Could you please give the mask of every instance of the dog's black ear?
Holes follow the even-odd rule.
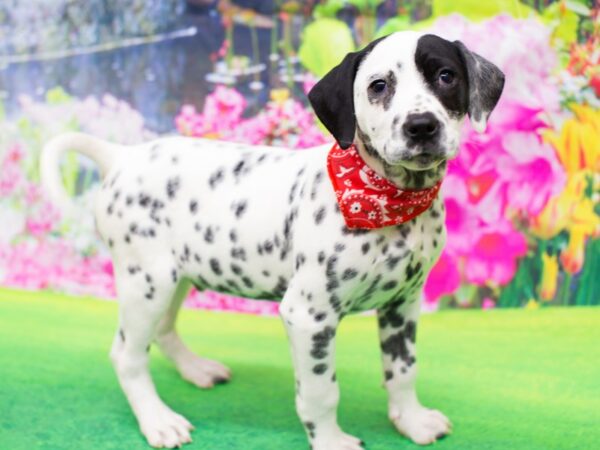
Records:
[[[341,148],[345,149],[351,146],[353,142],[356,128],[353,95],[353,87],[356,73],[360,63],[363,59],[382,38],[380,38],[359,51],[347,54],[340,64],[327,73],[309,92],[308,98],[317,116],[334,137]]]
[[[458,41],[454,41],[454,45],[458,48],[463,60],[468,73],[469,93],[469,106],[468,111],[471,123],[473,127],[477,132],[482,133],[485,131],[488,118],[498,101],[503,90],[505,79],[503,72],[494,64],[477,54],[468,50],[462,42]]]

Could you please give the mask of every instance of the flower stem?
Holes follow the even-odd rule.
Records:
[[[572,279],[572,275],[566,271],[561,288],[561,292],[562,304],[567,307],[570,303],[570,288]]]

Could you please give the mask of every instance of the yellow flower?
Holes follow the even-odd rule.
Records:
[[[555,295],[557,286],[558,268],[559,270],[558,261],[556,255],[549,255],[546,253],[542,253],[542,262],[543,268],[540,286],[540,296],[542,300],[548,301],[553,299]]]
[[[525,306],[526,309],[534,310],[539,309],[540,304],[533,299],[529,299],[526,305]]]
[[[278,104],[282,104],[289,99],[290,93],[288,89],[284,88],[279,88],[281,89],[275,89],[271,90],[270,95],[271,100],[276,103]]]
[[[573,213],[578,204],[583,199],[589,176],[592,175],[587,171],[581,171],[570,175],[562,192],[558,195],[551,198],[541,212],[530,220],[530,224],[532,233],[537,236],[544,239],[549,239],[555,236],[563,230],[569,228],[572,222]]]
[[[570,234],[568,247],[561,254],[561,261],[566,272],[573,274],[579,272],[583,266],[585,249],[585,242],[587,237],[594,234],[600,225],[600,218],[595,214],[594,205],[591,199],[585,198],[578,203],[572,211],[571,218]]]
[[[203,134],[201,137],[205,139],[209,139],[218,140],[222,137],[221,136],[218,132],[208,132],[210,133]]]
[[[600,170],[600,110],[596,110],[588,106],[574,104],[570,106],[576,116],[565,122],[559,136],[556,131],[545,133],[545,139],[553,145],[562,164],[569,174],[576,172],[583,169],[590,169],[594,171]]]

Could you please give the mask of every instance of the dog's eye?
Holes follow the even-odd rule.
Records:
[[[375,80],[370,84],[369,89],[373,92],[377,94],[379,94],[383,92],[386,88],[386,82],[383,80]]]
[[[451,70],[445,69],[440,72],[440,73],[438,78],[441,84],[445,85],[449,85],[452,84],[455,78],[455,74]]]

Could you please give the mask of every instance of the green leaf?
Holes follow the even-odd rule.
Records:
[[[346,0],[329,0],[314,7],[313,15],[316,19],[325,18],[335,18],[339,10],[343,8],[346,4]]]
[[[545,9],[541,17],[544,23],[553,29],[552,37],[567,45],[577,41],[577,33],[579,18],[577,14],[572,9],[561,9],[561,3],[554,3]]]
[[[567,0],[565,3],[566,6],[569,10],[582,16],[586,16],[586,17],[590,16],[591,12],[590,8],[582,2],[572,1]]]
[[[451,2],[447,0],[433,0],[432,9],[432,17],[436,18],[454,13],[460,14],[473,21],[480,21],[503,13],[512,15],[517,18],[525,18],[537,15],[536,11],[529,6],[522,3],[517,0],[496,0],[492,1],[470,0],[457,0]]]
[[[48,103],[53,104],[59,104],[67,102],[72,98],[60,87],[56,87],[47,91],[46,95],[46,99]]]
[[[361,14],[365,14],[374,13],[376,9],[384,0],[348,0],[348,3],[352,4],[359,10]]]
[[[355,50],[355,46],[350,28],[343,22],[337,19],[325,18],[320,18],[308,25],[304,30],[301,43],[298,54],[300,60],[304,67],[320,78],[341,61],[346,54]]]
[[[402,31],[412,29],[412,25],[408,16],[397,16],[391,18],[384,23],[378,30],[374,38],[379,38],[393,33],[398,31]]]

